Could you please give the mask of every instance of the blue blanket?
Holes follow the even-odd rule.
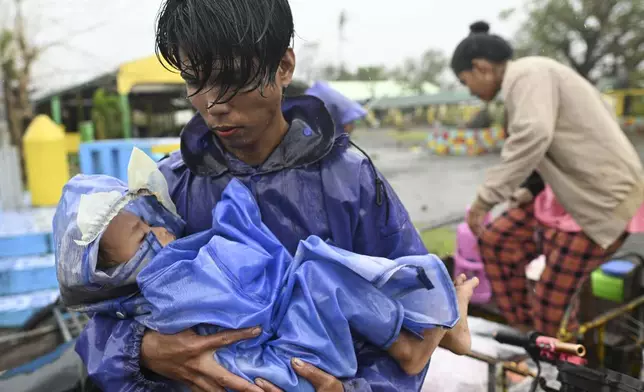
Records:
[[[301,358],[340,378],[354,376],[357,366],[353,343],[354,334],[382,348],[386,348],[398,337],[401,327],[419,335],[423,329],[439,326],[452,328],[459,318],[454,288],[442,261],[433,255],[404,257],[394,260],[359,255],[337,248],[313,235],[301,243],[293,257],[262,222],[259,208],[250,191],[239,180],[232,180],[214,210],[211,230],[177,240],[162,250],[138,275],[137,281],[147,303],[137,320],[150,328],[169,335],[193,327],[203,334],[212,333],[222,329],[261,326],[264,333],[255,340],[238,343],[216,352],[217,360],[231,371],[249,380],[259,377],[267,379],[287,391],[314,391],[309,383],[297,377],[290,365],[291,357]]]

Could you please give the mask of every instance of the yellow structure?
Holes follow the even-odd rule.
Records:
[[[162,85],[181,84],[185,83],[178,73],[170,70],[166,62],[161,63],[155,55],[145,58],[127,63],[120,66],[116,76],[117,90],[120,97],[120,103],[122,114],[122,121],[124,134],[125,138],[130,138],[132,134],[131,111],[128,95],[129,95],[133,87],[140,85]]]
[[[644,96],[644,89],[622,89],[620,90],[613,90],[608,92],[604,95],[612,98],[612,102],[614,106],[616,113],[617,117],[628,116],[632,113],[624,113],[624,105],[626,96],[635,97],[640,97]]]
[[[27,179],[27,186],[30,192],[33,206],[53,206],[57,204],[61,196],[63,187],[69,179],[69,168],[67,158],[67,140],[63,128],[46,115],[38,115],[31,123],[27,129],[23,141]]]
[[[435,122],[436,118],[436,107],[434,106],[429,106],[427,109],[426,114],[427,112],[427,123],[431,125]]]
[[[180,144],[176,143],[174,144],[161,144],[151,147],[151,152],[155,154],[169,154],[180,149]]]
[[[167,64],[162,64],[155,55],[120,65],[117,75],[117,90],[119,94],[124,95],[129,94],[134,86],[139,85],[153,85],[176,84],[181,84],[185,83],[177,71],[172,71],[166,68]]]
[[[67,152],[69,154],[76,154],[79,152],[80,144],[81,141],[80,134],[76,132],[72,132],[74,133],[65,133]]]

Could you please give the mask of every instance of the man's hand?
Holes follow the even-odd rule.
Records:
[[[299,359],[293,359],[292,364],[294,371],[299,375],[310,382],[314,387],[316,392],[344,392],[344,388],[341,382],[333,376],[321,370],[310,364],[306,363]],[[281,392],[283,391],[264,379],[257,379],[256,381],[257,385],[261,387],[264,392]]]
[[[141,365],[153,372],[173,380],[182,382],[191,387],[193,391],[209,392],[214,391],[223,391],[227,388],[237,391],[246,392],[262,392],[262,389],[231,373],[218,364],[214,357],[214,352],[218,349],[239,341],[256,337],[262,332],[258,327],[248,329],[224,331],[213,335],[205,336],[199,336],[190,330],[184,331],[175,335],[163,335],[154,331],[147,331],[144,336],[141,347]]]

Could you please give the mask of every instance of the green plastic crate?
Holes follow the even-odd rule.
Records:
[[[624,288],[625,284],[623,278],[615,277],[606,274],[599,268],[592,272],[591,277],[592,291],[594,296],[600,298],[620,303],[624,302]]]

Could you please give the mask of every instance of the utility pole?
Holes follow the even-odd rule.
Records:
[[[3,76],[2,69],[0,69],[0,149],[4,146],[9,144],[9,137],[7,120],[6,113],[6,102],[4,98],[4,88],[6,81]]]
[[[348,21],[346,10],[342,10],[339,16],[338,23],[338,64],[339,70],[343,71],[345,69],[344,54],[344,45],[346,41],[345,32],[346,25]]]
[[[319,73],[317,67],[316,60],[318,56],[319,42],[305,42],[298,56],[298,68],[303,70],[303,74],[306,82],[310,85],[318,75],[317,74]]]

